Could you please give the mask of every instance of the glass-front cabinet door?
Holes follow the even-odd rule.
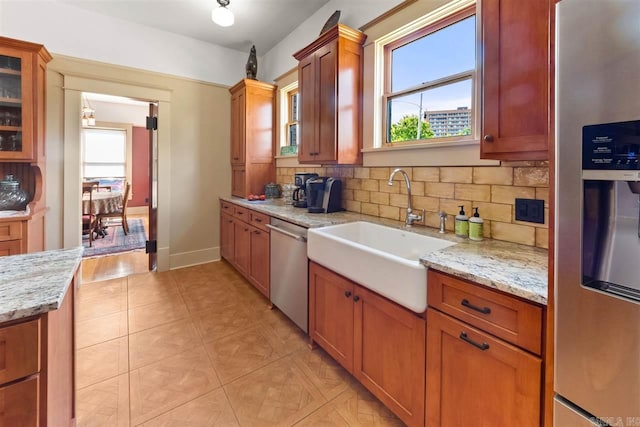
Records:
[[[32,56],[16,50],[0,48],[0,160],[27,160],[33,158],[33,95]]]

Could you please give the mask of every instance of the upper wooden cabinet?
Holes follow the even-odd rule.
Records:
[[[298,80],[300,99],[300,140],[298,150],[298,160],[302,163],[341,164],[362,164],[362,137],[361,133],[362,121],[362,48],[366,35],[339,23],[305,48],[293,55],[299,61],[298,70]]]
[[[53,59],[44,46],[12,39],[0,37],[0,161],[31,162],[36,162],[44,157],[44,127],[46,63]]]
[[[232,178],[232,195],[245,198],[247,194],[264,194],[264,185],[275,180],[274,153],[274,107],[276,86],[266,83],[249,79],[243,79],[230,89],[231,95],[231,152]]]
[[[0,180],[10,173],[19,181],[22,189],[28,192],[31,198],[29,202],[29,213],[22,216],[0,219],[0,256],[40,251],[44,250],[45,203],[44,190],[45,162],[45,94],[46,64],[53,58],[43,45],[0,37]],[[10,227],[21,230],[20,234],[13,233],[9,236],[3,235],[1,229]]]
[[[482,128],[481,157],[487,159],[510,160],[547,160],[553,119],[551,112],[552,92],[551,79],[553,67],[551,23],[551,1],[483,0],[481,4],[482,28]]]

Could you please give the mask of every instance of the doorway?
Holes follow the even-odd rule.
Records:
[[[151,187],[155,190],[157,214],[156,224],[158,232],[157,243],[159,255],[157,265],[158,271],[169,270],[169,197],[168,192],[170,136],[169,130],[170,112],[170,95],[169,91],[72,76],[64,76],[64,133],[65,137],[63,178],[64,182],[63,211],[63,247],[79,246],[82,242],[81,219],[82,210],[74,207],[81,206],[82,198],[81,185],[82,177],[82,141],[80,129],[82,128],[82,94],[86,92],[97,93],[143,101],[149,105],[149,101],[157,103],[158,107],[157,124],[158,122],[157,144],[150,162],[155,162],[157,173]],[[143,263],[135,262],[138,266]]]
[[[147,119],[158,107],[146,101],[125,97],[86,92],[81,95],[82,102],[81,155],[83,222],[82,243],[84,247],[83,264],[83,282],[101,280],[156,269],[152,254],[146,254],[145,248],[156,226],[155,214],[150,216],[152,170],[156,167],[151,160],[152,129],[147,129]]]

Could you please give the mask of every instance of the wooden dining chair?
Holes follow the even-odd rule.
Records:
[[[126,182],[125,190],[123,195],[123,199],[121,207],[115,211],[111,213],[107,213],[98,215],[98,218],[103,227],[106,225],[102,222],[106,219],[112,218],[116,218],[120,219],[123,229],[125,235],[129,234],[129,228],[126,215],[126,211],[128,204],[129,195],[131,190],[131,184]]]
[[[94,238],[94,233],[97,233],[98,223],[98,219],[93,210],[93,204],[92,200],[93,192],[98,188],[98,182],[83,182],[83,187],[82,200],[88,193],[89,205],[89,209],[87,213],[84,212],[84,208],[82,205],[85,201],[81,200],[82,227],[82,234],[89,234],[89,245],[91,248]]]

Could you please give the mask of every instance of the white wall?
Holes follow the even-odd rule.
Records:
[[[141,105],[117,104],[117,103],[98,101],[90,101],[91,105],[95,111],[95,116],[97,121],[115,123],[121,123],[132,124],[133,126],[144,127],[146,126],[146,118],[149,112],[149,107]]]
[[[102,15],[58,2],[37,0],[0,0],[0,33],[4,36],[44,44],[50,52],[75,57],[163,73],[231,86],[245,76],[246,53],[128,22],[123,20]]]
[[[297,66],[297,62],[292,54],[303,48],[317,38],[326,20],[337,10],[341,11],[340,23],[347,25],[353,28],[358,28],[386,12],[402,2],[404,0],[331,0],[292,32],[273,48],[265,54],[259,67],[259,76],[262,81],[272,82],[277,77]]]

